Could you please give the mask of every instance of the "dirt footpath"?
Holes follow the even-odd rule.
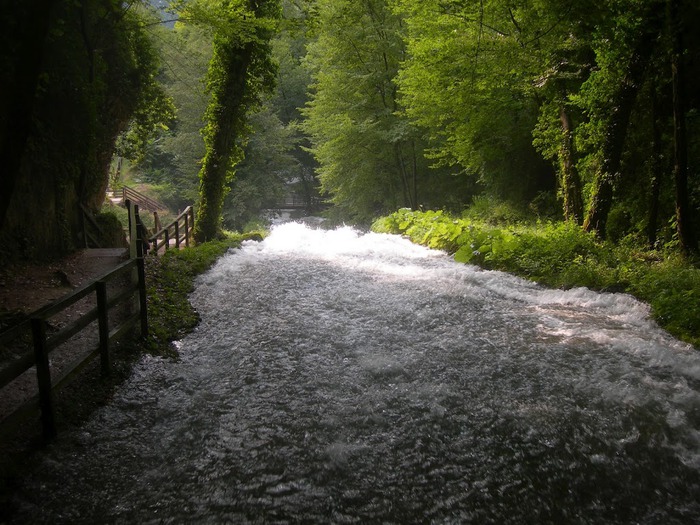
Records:
[[[16,265],[0,269],[0,320],[11,312],[20,312],[27,314],[66,295],[76,288],[106,273],[126,259],[128,253],[124,248],[116,249],[86,249],[54,262],[42,264]]]
[[[0,271],[0,332],[16,324],[33,312],[69,294],[74,290],[106,274],[127,258],[127,251],[123,249],[91,249],[83,250],[61,260],[45,264],[36,264],[6,268]],[[50,354],[50,367],[52,376],[57,376],[79,357],[97,345],[97,322],[93,323]],[[0,423],[17,408],[37,393],[36,371],[32,368],[0,390]],[[47,330],[48,335],[56,332],[96,306],[94,294],[90,294],[48,321]],[[32,351],[31,338],[28,333],[23,333],[9,344],[0,346],[0,371],[25,353]],[[116,282],[109,287],[120,285]]]

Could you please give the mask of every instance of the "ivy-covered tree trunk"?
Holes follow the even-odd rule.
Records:
[[[254,46],[250,43],[237,50],[226,50],[220,42],[214,52],[226,56],[222,61],[221,65],[227,72],[225,80],[219,87],[220,92],[215,94],[208,112],[210,120],[208,132],[207,151],[200,174],[200,197],[198,209],[198,219],[196,223],[195,238],[197,242],[205,242],[216,238],[220,233],[220,226],[224,199],[226,194],[226,184],[233,175],[233,168],[242,157],[242,152],[235,141],[243,133],[241,108],[246,88],[246,77]]]
[[[644,32],[640,34],[632,53],[625,75],[620,81],[613,97],[612,112],[607,123],[602,148],[602,161],[595,178],[590,206],[583,227],[587,231],[596,231],[600,236],[605,236],[607,218],[613,203],[614,186],[619,176],[623,151],[627,134],[629,119],[641,84],[644,78],[649,60],[654,50],[660,32],[661,18],[652,12],[649,17],[649,24]]]
[[[673,92],[674,154],[674,176],[676,196],[676,221],[678,237],[683,251],[687,253],[698,251],[690,217],[690,208],[688,192],[688,149],[685,119],[684,73],[682,32],[678,0],[669,0],[669,16],[672,44],[671,63]]]
[[[234,175],[234,167],[243,157],[241,145],[248,131],[247,116],[249,111],[259,106],[261,95],[274,87],[276,69],[271,60],[270,40],[274,31],[274,19],[279,16],[279,0],[266,0],[242,2],[201,0],[187,5],[185,10],[194,20],[215,27],[214,50],[208,73],[208,87],[211,93],[211,101],[205,115],[207,123],[203,132],[206,148],[206,152],[200,173],[200,198],[194,238],[198,242],[210,241],[220,235],[224,199],[228,189],[227,184]]]

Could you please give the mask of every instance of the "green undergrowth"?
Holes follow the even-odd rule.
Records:
[[[223,239],[209,242],[180,250],[171,250],[161,257],[146,257],[146,277],[148,305],[149,336],[145,344],[148,352],[157,355],[177,357],[177,353],[171,343],[181,338],[195,327],[199,321],[199,315],[189,302],[188,296],[193,291],[195,277],[210,268],[216,260],[232,248],[238,248],[244,239],[260,239],[262,234],[258,232],[244,234],[226,233]]]
[[[390,215],[379,219],[372,226],[372,231],[405,235],[416,243],[453,254],[456,261],[477,265],[484,268],[510,272],[550,287],[569,288],[582,286],[601,291],[626,292],[650,304],[653,316],[661,326],[679,338],[700,348],[700,269],[676,253],[640,249],[631,243],[615,245],[600,241],[594,234],[585,232],[575,224],[563,222],[495,224],[491,221],[475,218],[467,213],[462,217],[456,217],[441,211],[414,211],[402,209]]]

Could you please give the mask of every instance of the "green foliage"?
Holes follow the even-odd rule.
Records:
[[[628,291],[651,305],[654,318],[671,333],[682,337],[696,346],[700,346],[700,287],[700,268],[688,264],[687,260],[677,254],[665,255],[661,252],[644,252],[629,250],[627,260],[623,262],[620,272],[629,283]]]
[[[275,112],[273,106],[267,103],[262,109],[249,117],[252,131],[246,150],[246,157],[237,167],[235,179],[231,182],[231,191],[226,197],[223,214],[225,227],[240,230],[244,224],[260,215],[262,209],[274,209],[283,198],[291,181],[298,176],[300,164],[293,154],[300,139],[293,125],[284,125]]]
[[[527,210],[521,209],[512,202],[500,200],[492,196],[485,195],[475,196],[469,207],[464,210],[462,217],[491,224],[504,224],[502,223],[514,224],[532,221],[532,214]]]
[[[309,44],[306,64],[313,78],[311,100],[304,112],[303,129],[311,136],[312,144],[311,150],[319,164],[318,173],[322,191],[330,195],[334,204],[343,210],[347,216],[363,222],[371,218],[379,211],[413,204],[409,199],[405,178],[400,165],[400,157],[407,157],[412,133],[404,119],[396,115],[398,108],[393,81],[403,51],[399,19],[391,14],[383,0],[363,2],[321,0],[317,2],[317,31],[315,40]]]
[[[417,208],[422,205],[430,207],[461,206],[464,186],[455,176],[453,168],[430,169],[431,161],[424,156],[425,142],[422,132],[412,123],[404,112],[398,96],[396,78],[405,57],[404,27],[402,18],[390,9],[386,0],[358,2],[347,0],[321,0],[316,3],[314,23],[314,40],[309,43],[305,63],[312,76],[311,99],[303,111],[302,129],[312,138],[310,150],[319,164],[317,171],[323,193],[328,194],[335,207],[333,216],[365,224],[386,211],[403,206]]]
[[[585,232],[574,223],[560,222],[500,226],[476,219],[456,218],[441,211],[419,212],[403,209],[375,221],[372,227],[373,231],[405,235],[416,243],[453,253],[456,261],[478,265],[486,268],[511,272],[549,286],[566,288],[584,286],[592,289],[631,293],[641,300],[649,302],[655,319],[672,334],[696,345],[700,345],[700,318],[696,315],[700,308],[700,269],[678,256],[668,256],[655,252],[643,252],[633,245],[615,245],[601,241],[593,234]]]
[[[142,162],[147,152],[147,148],[158,135],[164,130],[168,130],[175,118],[176,110],[173,100],[167,93],[157,78],[156,72],[160,69],[162,52],[143,31],[135,50],[138,54],[139,60],[148,65],[148,70],[144,78],[140,96],[129,123],[127,129],[122,132],[117,142],[115,154],[137,163]],[[143,15],[144,23],[155,24],[157,19],[154,15],[149,16]]]
[[[198,177],[205,148],[201,132],[203,118],[209,99],[205,91],[204,79],[212,51],[212,37],[210,32],[198,27],[179,22],[171,29],[159,25],[152,28],[164,66],[158,78],[176,108],[176,118],[170,127],[161,130],[157,138],[148,144],[146,153],[138,166],[145,182],[159,185],[159,199],[173,209],[181,209],[197,201],[199,181]]]
[[[460,2],[397,0],[393,3],[406,20],[408,57],[398,76],[398,83],[407,114],[429,134],[432,155],[439,163],[462,166],[464,175],[479,182],[491,193],[512,198],[527,198],[542,188],[540,178],[547,171],[533,150],[531,134],[537,119],[538,103],[532,89],[534,80],[544,68],[543,47],[554,35],[546,35],[547,1],[517,5],[501,0],[489,0],[481,2]]]

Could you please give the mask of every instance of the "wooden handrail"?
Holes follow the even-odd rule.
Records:
[[[183,243],[188,247],[192,238],[194,227],[194,210],[192,206],[188,206],[180,215],[170,223],[152,236],[148,240],[151,246],[149,251],[156,256],[162,247],[167,251],[170,247],[170,240],[174,239],[176,248],[179,249]]]
[[[102,229],[96,221],[89,209],[88,209],[80,202],[80,207],[82,211],[82,219],[83,241],[86,248],[89,248],[91,241],[95,248],[102,248],[100,239],[104,239],[105,235]],[[89,224],[92,228],[92,232],[88,227]]]
[[[145,289],[144,257],[138,257],[124,262],[111,271],[51,304],[41,308],[29,315],[26,321],[0,334],[0,340],[4,343],[21,336],[27,329],[31,329],[34,350],[27,352],[0,371],[0,389],[6,386],[33,366],[37,368],[38,395],[18,407],[2,421],[3,431],[40,407],[43,435],[48,438],[55,436],[53,398],[54,392],[74,377],[89,361],[100,355],[103,374],[110,374],[110,344],[141,320],[141,337],[146,337],[148,332]],[[92,323],[96,318],[99,322],[99,345],[68,367],[57,381],[52,382],[48,356],[50,352]],[[87,312],[49,338],[46,333],[46,324],[48,320],[94,292],[97,296],[97,307]],[[112,308],[131,299],[138,292],[139,300],[138,313],[121,322],[110,332],[108,328],[109,312]],[[138,277],[136,281],[121,290],[113,297],[107,298],[107,283],[136,268]]]
[[[123,186],[122,191],[124,204],[128,199],[143,208],[145,208],[151,211],[160,211],[165,210],[168,208],[161,203],[128,186]]]

